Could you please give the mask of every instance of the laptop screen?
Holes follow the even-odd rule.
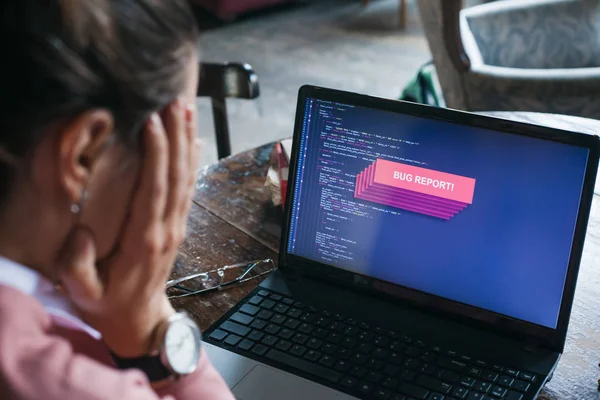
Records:
[[[386,111],[307,98],[299,148],[287,251],[291,254],[545,327],[556,329],[588,159],[588,149],[547,140]]]

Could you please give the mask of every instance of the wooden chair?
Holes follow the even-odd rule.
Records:
[[[406,28],[408,15],[407,12],[407,0],[399,0],[399,12],[400,26],[402,29]],[[362,5],[366,7],[370,2],[372,0],[361,0]]]
[[[239,63],[201,63],[200,68],[200,73],[197,97],[211,97],[218,157],[219,159],[227,157],[231,154],[231,149],[227,111],[226,102],[226,98],[255,99],[259,96],[259,88],[258,77],[250,65]]]

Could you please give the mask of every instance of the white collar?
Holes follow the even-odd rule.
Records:
[[[101,339],[101,334],[95,329],[88,325],[79,318],[74,308],[67,298],[57,292],[53,284],[35,271],[6,258],[0,256],[0,285],[4,285],[9,286],[35,298],[43,305],[45,310],[51,315],[56,324],[60,325],[67,328],[84,331],[97,340]]]

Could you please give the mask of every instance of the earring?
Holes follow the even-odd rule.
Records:
[[[83,208],[83,206],[86,200],[88,195],[86,190],[83,190],[82,194],[78,202],[77,203],[73,203],[70,208],[72,214],[76,215],[80,214]]]

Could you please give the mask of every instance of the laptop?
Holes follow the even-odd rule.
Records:
[[[269,399],[508,400],[533,400],[551,377],[563,352],[600,154],[598,137],[467,113],[305,85],[299,93],[278,269],[204,334],[207,354],[239,400]]]

